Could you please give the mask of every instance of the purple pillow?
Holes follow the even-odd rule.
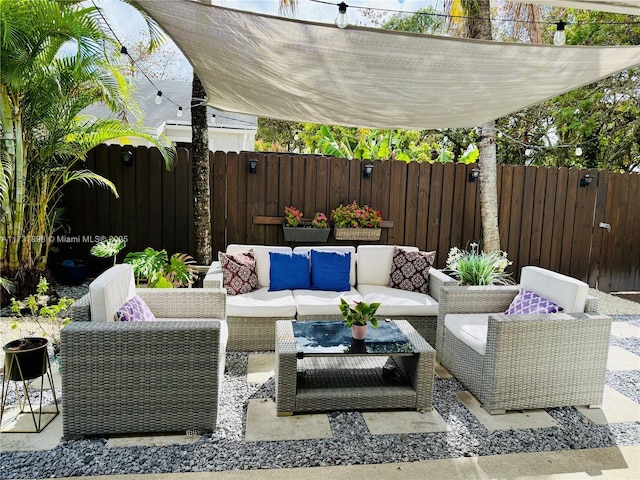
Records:
[[[115,316],[117,321],[129,322],[132,321],[156,321],[155,317],[146,304],[139,296],[135,295],[121,306],[116,312]]]
[[[545,314],[562,312],[563,308],[531,291],[522,288],[514,299],[505,313],[514,315],[527,314]]]

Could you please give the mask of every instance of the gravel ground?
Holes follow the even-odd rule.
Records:
[[[558,422],[557,428],[523,429],[491,432],[486,430],[455,396],[455,392],[464,388],[456,379],[435,379],[434,406],[452,430],[444,433],[389,435],[371,435],[360,412],[332,412],[328,414],[333,434],[332,439],[247,443],[243,441],[246,406],[250,398],[271,398],[276,394],[273,380],[259,386],[247,384],[245,378],[248,354],[240,352],[228,352],[219,413],[219,426],[215,433],[204,436],[195,444],[154,447],[107,447],[105,439],[101,438],[62,442],[52,451],[0,453],[0,477],[9,479],[121,474],[212,471],[239,469],[284,468],[353,464],[376,464],[471,456],[594,448],[613,446],[638,445],[640,441],[640,424],[636,422],[602,426],[595,425],[572,407],[545,410]],[[640,316],[640,305],[613,297],[605,299],[601,311],[616,315],[613,320],[640,326]],[[640,403],[640,371],[613,372],[607,374],[608,385]],[[612,343],[638,354],[637,342],[612,336]],[[1,331],[4,342],[8,321],[2,321]]]

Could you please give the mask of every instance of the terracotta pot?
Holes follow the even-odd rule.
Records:
[[[364,340],[366,337],[367,329],[368,325],[353,325],[352,328],[352,337],[357,340]]]

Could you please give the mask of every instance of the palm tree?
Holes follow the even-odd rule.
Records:
[[[140,137],[160,148],[167,164],[171,163],[173,150],[163,141],[141,128],[114,120],[96,120],[81,116],[80,111],[99,101],[117,113],[130,100],[125,82],[117,67],[105,56],[112,42],[101,27],[96,8],[81,6],[73,2],[42,0],[2,0],[0,7],[0,38],[2,70],[0,74],[0,117],[2,132],[0,151],[3,169],[0,178],[0,197],[2,208],[0,223],[0,266],[4,276],[14,280],[19,294],[30,287],[47,265],[47,254],[56,218],[55,207],[62,187],[69,182],[77,180],[106,187],[118,194],[110,181],[88,170],[76,168],[90,149],[108,140]]]

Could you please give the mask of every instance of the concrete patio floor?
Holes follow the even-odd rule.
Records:
[[[76,477],[70,478],[83,478],[163,480],[184,479],[190,480],[277,479],[288,480],[362,478],[381,480],[430,478],[439,479],[589,479],[595,478],[623,480],[640,478],[640,440],[639,445],[593,449],[495,455],[386,464],[277,469],[271,470],[236,470],[220,472]],[[275,404],[272,400],[251,399],[247,408],[245,442],[288,440],[304,438],[331,438],[332,434],[326,414],[302,415],[278,418],[275,414]],[[447,431],[447,424],[435,409],[431,412],[364,412],[363,416],[370,432],[374,435]],[[543,410],[512,412],[498,416],[489,415],[469,392],[459,391],[455,396],[489,431],[515,428],[543,428],[555,425],[555,420]],[[577,408],[583,415],[598,425],[632,422],[640,422],[640,405],[611,388],[606,386],[602,409]],[[13,433],[0,434],[0,451],[51,450],[59,444],[62,434],[62,416],[64,412],[61,406],[62,413],[40,434]],[[199,436],[176,435],[172,436],[117,437],[109,438],[107,445],[113,447],[144,446],[194,443]],[[262,383],[269,380],[274,371],[274,355],[270,353],[256,353],[249,356],[247,375],[247,383]],[[610,347],[608,370],[640,370],[640,357],[620,347]],[[640,327],[621,322],[614,322],[612,332],[613,336],[640,338]],[[442,379],[451,375],[439,365],[435,374]],[[3,418],[3,428],[11,427],[11,411]],[[61,380],[56,370],[53,383],[60,386]]]

